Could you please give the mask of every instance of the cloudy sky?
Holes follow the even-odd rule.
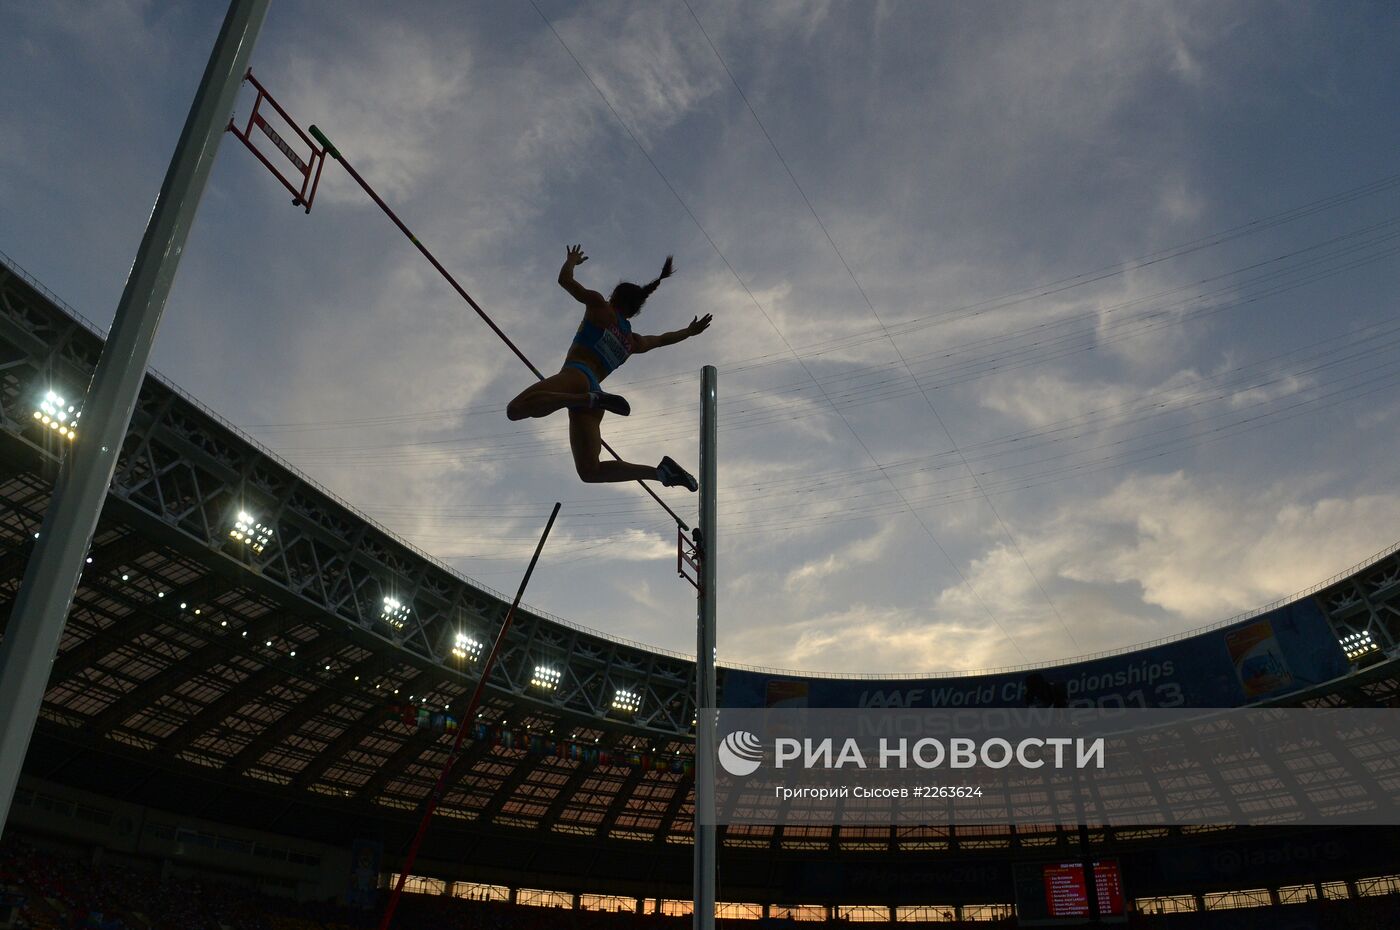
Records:
[[[1383,3],[1176,3],[458,2],[274,2],[253,55],[254,70],[302,124],[317,123],[541,369],[559,366],[580,312],[554,281],[567,243],[582,242],[591,258],[577,276],[594,289],[653,277],[669,252],[678,267],[635,323],[657,333],[714,313],[704,337],[632,360],[607,382],[635,411],[604,420],[604,437],[631,460],[697,462],[699,367],[721,371],[721,661],[809,670],[914,672],[1040,662],[1151,640],[1225,618],[1321,581],[1400,539],[1400,152],[1399,9]],[[513,591],[553,500],[565,505],[528,602],[611,635],[693,653],[694,592],[674,576],[674,529],[635,485],[583,486],[572,471],[564,416],[512,424],[503,408],[531,377],[336,165],[328,166],[314,211],[305,216],[234,138],[226,136],[158,335],[154,367],[387,528],[488,586]],[[0,49],[0,249],[94,321],[107,326],[221,19],[220,3],[54,2],[6,5]],[[662,489],[688,519],[694,497]]]

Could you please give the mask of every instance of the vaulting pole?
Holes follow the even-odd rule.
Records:
[[[399,877],[391,893],[379,926],[381,930],[388,930],[433,815],[447,789],[454,783],[453,770],[461,758],[461,743],[467,729],[474,726],[475,715],[501,648],[504,644],[525,591],[562,505],[556,501],[512,602],[480,671],[480,675],[465,710],[461,714],[452,748],[436,782],[425,803],[424,812],[401,868]]]
[[[68,613],[144,378],[154,338],[180,259],[269,0],[232,0],[195,96],[123,292],[82,408],[81,431],[63,462],[34,550],[29,559],[0,650],[0,831],[6,821]]]
[[[700,558],[697,635],[696,708],[697,716],[695,766],[694,867],[693,927],[697,930],[715,930],[716,865],[715,786],[716,690],[717,522],[717,370],[713,365],[702,368],[700,454],[700,523],[695,539]]]

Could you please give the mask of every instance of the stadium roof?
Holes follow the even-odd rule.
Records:
[[[54,665],[27,769],[37,775],[194,812],[340,842],[353,835],[403,831],[438,775],[452,743],[441,724],[475,684],[473,657],[453,655],[458,634],[489,643],[509,601],[406,545],[298,474],[163,379],[152,376],[141,395]],[[480,711],[481,736],[467,742],[461,778],[448,788],[427,856],[499,869],[520,867],[504,850],[528,850],[535,869],[544,848],[556,850],[559,870],[576,875],[599,869],[634,878],[682,869],[690,851],[694,666],[691,659],[613,638],[528,610],[513,628]],[[16,269],[0,261],[0,502],[0,596],[13,602],[67,442],[34,416],[36,400],[55,390],[77,396],[89,381],[102,345],[99,333]],[[1001,849],[1018,842],[1014,828],[862,828],[788,825],[728,830],[724,842],[731,849],[899,853],[903,850]],[[1392,552],[1314,594],[1339,634],[1368,631],[1388,647],[1400,614],[1400,559]],[[1383,652],[1382,663],[1342,681],[1293,695],[1289,703],[1391,707],[1400,702],[1400,672]],[[601,839],[623,842],[609,864],[580,861],[579,852]],[[245,517],[271,531],[265,542],[249,541]],[[559,673],[557,684],[542,688],[536,674],[541,665]],[[385,612],[386,597],[408,606],[407,616]]]

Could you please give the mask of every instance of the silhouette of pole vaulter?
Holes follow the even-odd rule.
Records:
[[[570,443],[578,476],[586,483],[658,480],[663,486],[681,486],[694,493],[698,488],[697,480],[666,455],[656,467],[621,461],[600,461],[602,416],[606,411],[626,417],[632,408],[624,397],[602,391],[601,382],[632,355],[675,344],[704,332],[713,320],[710,314],[695,318],[683,329],[652,336],[632,332],[631,323],[649,297],[673,271],[672,257],[668,256],[659,277],[644,286],[628,282],[618,283],[608,299],[574,280],[574,269],[587,260],[580,244],[569,247],[557,282],[585,307],[584,315],[560,371],[520,392],[506,407],[510,420],[544,417],[564,408],[569,411]]]

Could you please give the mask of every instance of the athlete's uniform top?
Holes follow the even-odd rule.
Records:
[[[601,377],[605,377],[625,362],[633,350],[633,336],[629,322],[614,312],[614,322],[609,326],[601,327],[585,318],[581,323],[573,340],[573,344],[589,349],[600,362]],[[578,362],[566,362],[566,366],[576,368],[588,376],[592,390],[600,390],[598,380],[588,367]]]

